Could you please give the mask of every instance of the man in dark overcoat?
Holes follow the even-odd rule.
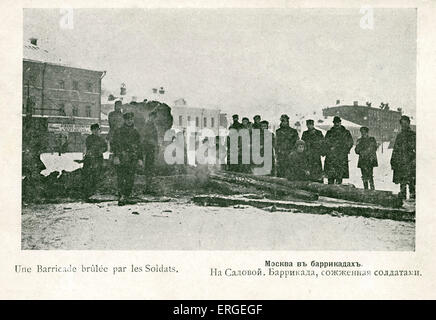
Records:
[[[335,116],[333,120],[334,126],[326,132],[325,141],[326,155],[324,172],[327,176],[329,184],[342,184],[343,179],[349,178],[349,174],[348,155],[354,143],[350,131],[341,125],[341,117]]]
[[[141,141],[140,135],[134,126],[134,114],[130,112],[123,114],[124,122],[123,126],[116,131],[113,138],[114,165],[116,165],[117,178],[119,194],[119,200],[118,205],[124,205],[131,202],[130,197],[133,187],[135,175],[138,166],[143,167],[143,147]]]
[[[276,131],[275,147],[277,163],[277,176],[282,177],[286,177],[289,165],[293,165],[289,161],[290,154],[294,150],[296,141],[299,140],[298,130],[290,127],[289,122],[289,116],[285,114],[280,117],[280,127]]]
[[[410,198],[415,199],[416,164],[416,134],[410,127],[410,119],[406,116],[402,116],[400,120],[401,128],[401,132],[397,135],[394,146],[390,163],[393,170],[393,182],[400,185],[400,191],[399,195],[401,199],[406,199],[407,184],[409,187]]]
[[[314,120],[308,119],[306,123],[308,130],[304,131],[302,135],[302,139],[305,143],[305,151],[307,155],[308,165],[310,173],[310,180],[319,182],[323,183],[323,172],[322,167],[321,156],[325,156],[324,149],[324,136],[320,130],[315,129],[314,124]]]

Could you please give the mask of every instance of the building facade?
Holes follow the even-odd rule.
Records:
[[[384,142],[389,142],[393,141],[400,130],[400,125],[399,121],[403,112],[397,111],[372,107],[359,105],[356,101],[353,105],[339,105],[323,109],[323,116],[339,116],[344,119],[362,126],[369,127],[371,136],[374,136],[379,143]]]
[[[45,118],[47,123],[48,138],[47,151],[53,151],[61,140],[67,142],[66,152],[77,152],[82,151],[86,134],[91,133],[89,128],[92,123],[100,123],[101,113],[101,80],[106,72],[78,68],[64,65],[60,63],[37,45],[36,39],[32,39],[30,43],[24,45],[23,64],[23,92],[22,113],[24,117]]]
[[[223,123],[224,119],[226,120],[226,116],[221,113],[220,109],[216,109],[200,108],[189,107],[184,99],[180,99],[175,101],[174,106],[170,109],[173,116],[173,127],[180,130],[186,130],[189,123],[193,124],[198,131],[205,128],[212,129],[218,136],[220,127],[226,128],[226,123]]]

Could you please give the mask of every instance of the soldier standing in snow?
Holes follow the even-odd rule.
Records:
[[[116,131],[113,138],[113,142],[114,164],[118,167],[116,168],[119,194],[119,200],[118,205],[124,205],[133,202],[129,199],[133,188],[135,175],[137,166],[143,167],[143,149],[139,133],[135,128],[133,119],[135,115],[131,112],[123,114],[124,122],[123,126]]]
[[[306,123],[308,130],[304,131],[302,135],[302,139],[305,143],[305,150],[307,155],[307,159],[310,173],[310,180],[311,180],[323,183],[323,175],[322,167],[321,156],[324,156],[324,136],[320,130],[315,129],[314,124],[314,120],[308,119]]]
[[[296,141],[299,139],[298,131],[295,129],[290,127],[289,122],[289,116],[285,114],[280,117],[280,128],[276,130],[276,143],[275,148],[277,160],[277,176],[281,177],[285,177],[287,175],[287,171],[290,165],[293,165],[289,161],[289,157],[292,151],[294,150]]]
[[[333,120],[334,126],[326,132],[325,141],[326,151],[325,168],[325,172],[328,178],[328,184],[342,184],[343,179],[349,177],[348,155],[353,145],[353,140],[350,131],[341,125],[341,117],[335,116]]]
[[[110,144],[111,150],[112,148],[112,144],[114,133],[115,133],[117,129],[121,128],[124,122],[123,118],[123,114],[121,109],[122,103],[119,99],[115,103],[114,107],[114,111],[110,112],[108,116],[109,127],[108,140]]]
[[[360,130],[361,134],[361,138],[358,139],[355,149],[355,153],[359,155],[358,166],[361,170],[364,189],[368,189],[369,186],[371,190],[375,190],[373,175],[373,168],[378,166],[377,156],[376,152],[377,148],[377,143],[374,137],[370,137],[368,134],[369,130],[367,127],[361,127]]]
[[[86,138],[86,148],[85,152],[83,170],[82,169],[83,177],[82,175],[84,197],[85,201],[89,201],[89,199],[94,193],[96,189],[97,184],[100,179],[102,173],[103,165],[103,153],[107,151],[107,144],[105,140],[100,136],[100,129],[99,124],[92,124],[90,129],[92,134]]]
[[[390,163],[393,170],[393,182],[400,185],[400,189],[399,198],[406,199],[407,184],[409,187],[410,198],[415,199],[416,164],[416,133],[410,129],[410,119],[406,116],[402,116],[400,120],[401,128],[401,132],[397,135],[394,146]]]

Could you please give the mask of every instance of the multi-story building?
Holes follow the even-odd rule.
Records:
[[[22,108],[23,116],[38,118],[47,125],[48,137],[48,149],[52,150],[59,142],[61,134],[68,143],[67,151],[82,151],[86,133],[90,133],[90,124],[100,122],[101,106],[101,80],[106,72],[85,69],[64,65],[46,50],[38,46],[37,39],[32,38],[29,43],[24,44],[23,57],[23,101]]]
[[[179,99],[174,102],[174,106],[170,109],[173,117],[173,127],[181,130],[186,129],[189,123],[194,124],[197,130],[207,128],[213,130],[218,136],[220,127],[226,128],[227,124],[226,117],[225,115],[221,113],[220,109],[215,109],[201,108],[189,107],[184,99]]]
[[[323,111],[323,116],[339,116],[344,119],[350,121],[359,125],[368,127],[370,130],[370,134],[375,137],[378,142],[389,142],[393,141],[400,130],[400,126],[399,121],[402,114],[401,109],[397,110],[398,111],[390,110],[385,104],[383,108],[373,107],[368,104],[364,106],[363,105],[359,105],[357,101],[354,101],[353,105],[340,105],[338,102],[336,106],[324,108]]]

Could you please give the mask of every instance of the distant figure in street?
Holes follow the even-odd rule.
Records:
[[[400,189],[399,198],[406,199],[407,184],[409,187],[410,199],[415,199],[416,163],[416,133],[410,129],[410,119],[406,116],[402,116],[400,120],[401,128],[401,132],[397,135],[394,146],[390,163],[393,170],[393,182],[400,185]]]
[[[315,129],[314,124],[314,120],[308,119],[306,123],[308,130],[304,131],[302,135],[302,139],[305,143],[305,151],[307,155],[308,164],[310,173],[310,180],[319,182],[323,183],[323,172],[322,167],[321,156],[325,156],[324,149],[324,136],[320,130]]]
[[[238,130],[242,128],[242,124],[239,121],[239,115],[235,114],[232,117],[233,123],[229,126],[229,130],[232,129]]]
[[[119,99],[115,103],[114,107],[114,111],[110,112],[108,116],[109,127],[108,140],[110,144],[110,148],[112,149],[112,144],[113,136],[116,130],[122,127],[123,123],[124,123],[122,109],[121,111],[122,103]]]
[[[353,145],[353,140],[350,131],[341,125],[341,117],[335,116],[333,120],[334,126],[326,132],[325,141],[326,152],[325,167],[325,172],[328,178],[328,184],[342,184],[343,178],[349,178],[348,155]]]
[[[270,130],[269,129],[269,122],[265,120],[264,120],[260,122],[260,156],[263,157],[265,156],[265,132]],[[274,151],[275,137],[274,133],[270,132],[272,136],[271,143],[272,141],[271,149],[272,147],[271,154],[271,166],[272,164],[271,171],[266,175],[271,175],[274,173],[275,167],[275,156]],[[253,164],[254,167],[261,167],[264,165],[259,165]]]
[[[255,129],[261,129],[261,116],[259,115],[255,115],[253,118],[254,123],[253,121],[252,128]]]
[[[361,136],[358,140],[355,148],[355,152],[359,155],[358,166],[361,170],[364,189],[368,189],[375,190],[373,175],[373,168],[378,166],[377,155],[376,153],[377,149],[377,143],[374,137],[369,137],[369,129],[366,127],[360,127]]]
[[[231,147],[230,134],[227,138],[227,167],[229,171],[241,171],[242,157],[242,152],[241,154],[242,147],[242,143],[240,138],[238,136],[238,163],[231,163]],[[239,115],[235,114],[232,117],[232,119],[233,123],[229,126],[229,130],[233,129],[237,131],[241,130],[243,127],[241,123],[239,121]]]
[[[89,198],[95,193],[97,185],[101,177],[103,169],[103,153],[107,151],[107,142],[100,135],[100,129],[99,124],[92,124],[90,128],[92,133],[86,139],[82,174],[83,196],[85,201],[90,201]]]
[[[143,135],[144,139],[143,141],[144,155],[144,171],[146,183],[145,187],[146,191],[150,191],[150,183],[156,167],[155,163],[159,149],[158,138],[158,133],[156,128],[155,121],[157,117],[157,111],[153,110],[149,115],[149,120],[145,123]]]
[[[289,116],[285,114],[280,117],[280,127],[276,131],[276,143],[275,148],[277,160],[277,176],[281,177],[285,177],[287,175],[286,173],[290,165],[293,165],[289,161],[290,154],[294,149],[296,141],[299,139],[298,131],[295,129],[290,127],[289,122]]]
[[[304,181],[310,179],[310,170],[306,152],[305,151],[305,142],[302,140],[297,140],[295,150],[292,151],[290,155],[290,161],[291,165],[290,165],[288,173],[287,178],[292,181]]]
[[[132,202],[130,198],[133,187],[137,166],[143,167],[143,148],[141,144],[140,134],[134,127],[134,114],[130,112],[123,114],[124,122],[123,126],[114,133],[113,142],[114,164],[116,167],[119,196],[118,205],[124,205]]]

